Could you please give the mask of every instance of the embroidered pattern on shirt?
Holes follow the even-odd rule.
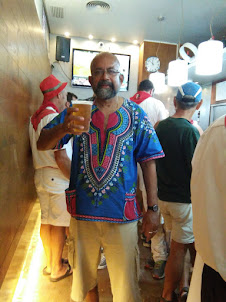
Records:
[[[122,172],[124,158],[126,146],[133,143],[133,137],[131,115],[129,107],[122,106],[116,111],[115,115],[116,121],[114,127],[107,128],[103,151],[101,148],[101,137],[100,128],[94,125],[91,121],[90,132],[82,135],[82,142],[80,146],[80,160],[82,163],[80,172],[84,174],[84,179],[94,196],[100,196],[105,195],[107,190],[116,191],[118,190],[117,186],[117,182],[120,181],[120,172]],[[93,111],[92,116],[99,110],[96,107]]]

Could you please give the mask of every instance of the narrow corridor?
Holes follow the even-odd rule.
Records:
[[[0,291],[0,301],[9,302],[70,302],[70,295],[72,276],[55,283],[49,281],[47,276],[43,276],[42,270],[45,265],[45,257],[44,252],[39,234],[40,222],[40,211],[39,202],[35,203],[28,220],[8,270]],[[140,285],[142,297],[142,302],[158,302],[161,294],[164,279],[160,281],[152,279],[150,270],[144,269],[144,265],[146,261],[150,256],[150,252],[149,248],[144,247],[140,241],[140,262],[141,268]],[[100,298],[100,302],[112,302],[112,298],[107,268],[98,271],[98,277]],[[67,254],[67,245],[63,253]]]

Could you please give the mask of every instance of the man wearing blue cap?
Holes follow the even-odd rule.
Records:
[[[156,129],[158,137],[165,153],[165,158],[157,160],[158,194],[160,209],[165,221],[166,230],[171,230],[171,245],[169,257],[165,269],[165,279],[161,302],[178,301],[174,291],[180,282],[180,301],[186,301],[188,289],[188,274],[186,279],[182,278],[184,267],[184,261],[187,250],[189,250],[192,264],[195,258],[194,239],[192,225],[192,210],[190,193],[191,163],[194,151],[200,135],[197,129],[192,125],[190,121],[195,111],[199,109],[202,103],[202,90],[200,86],[192,82],[188,82],[180,87],[174,100],[174,104],[176,111],[174,115],[160,122]]]

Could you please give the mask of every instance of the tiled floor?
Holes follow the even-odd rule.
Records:
[[[39,204],[36,202],[32,211],[11,263],[4,281],[0,290],[0,301],[9,302],[70,302],[70,295],[72,276],[55,283],[49,281],[47,276],[42,276],[42,270],[45,265],[45,258],[39,234],[40,220],[40,211]],[[146,261],[150,256],[149,248],[145,248],[140,243],[141,270],[140,285],[142,297],[142,302],[158,302],[161,294],[163,284],[163,280],[159,281],[152,278],[149,270],[144,269],[144,265]],[[107,269],[98,270],[98,287],[100,295],[100,302],[112,302],[112,297]]]

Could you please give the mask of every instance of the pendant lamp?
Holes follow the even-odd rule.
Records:
[[[223,42],[211,39],[210,40],[200,43],[198,47],[198,50],[196,62],[196,73],[200,75],[212,75],[220,73],[222,71],[223,55]]]
[[[158,72],[152,73],[150,74],[149,79],[153,84],[154,86],[155,92],[156,94],[160,94],[164,92],[166,90],[165,79],[165,74],[157,71]]]
[[[177,87],[182,85],[188,81],[188,64],[186,61],[179,59],[172,61],[169,63],[168,72],[168,85],[171,86]]]

